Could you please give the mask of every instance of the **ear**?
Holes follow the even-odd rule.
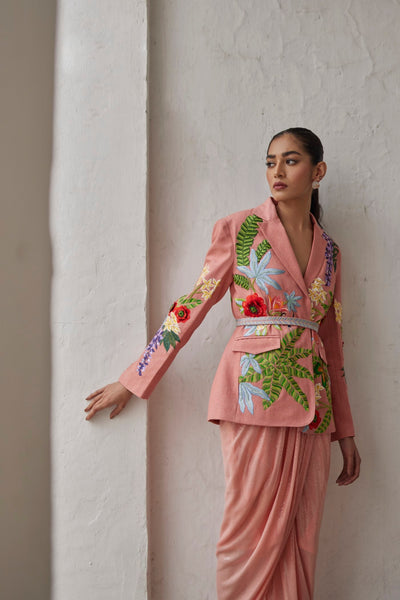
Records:
[[[324,161],[320,161],[315,167],[313,177],[318,179],[320,181],[325,175],[327,171],[327,165]]]

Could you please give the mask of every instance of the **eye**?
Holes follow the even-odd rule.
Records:
[[[267,168],[270,168],[274,166],[276,164],[270,161],[266,161],[266,164]]]
[[[289,159],[286,161],[288,165],[293,165],[297,164],[298,161],[294,159]]]

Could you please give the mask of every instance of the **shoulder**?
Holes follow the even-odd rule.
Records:
[[[255,220],[260,221],[265,220],[256,214],[256,213],[254,208],[250,208],[232,213],[218,220],[215,225],[228,227],[232,231],[237,230],[247,221]]]

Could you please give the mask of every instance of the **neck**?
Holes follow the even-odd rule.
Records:
[[[291,201],[279,202],[276,203],[276,209],[279,217],[286,230],[287,229],[299,232],[309,230],[312,226],[312,221],[310,216],[311,202],[311,198],[306,200],[295,199]]]

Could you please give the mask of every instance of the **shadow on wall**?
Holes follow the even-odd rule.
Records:
[[[53,82],[56,12],[56,0],[24,1],[3,0],[0,7],[0,47],[1,75],[0,116],[2,123],[1,146],[1,193],[2,199],[0,249],[2,277],[2,292],[0,296],[2,357],[1,370],[3,408],[0,440],[1,504],[1,551],[0,564],[1,598],[13,600],[45,600],[50,598],[50,527],[51,521],[50,484],[50,326],[51,252],[49,232],[49,193],[52,156]]]

